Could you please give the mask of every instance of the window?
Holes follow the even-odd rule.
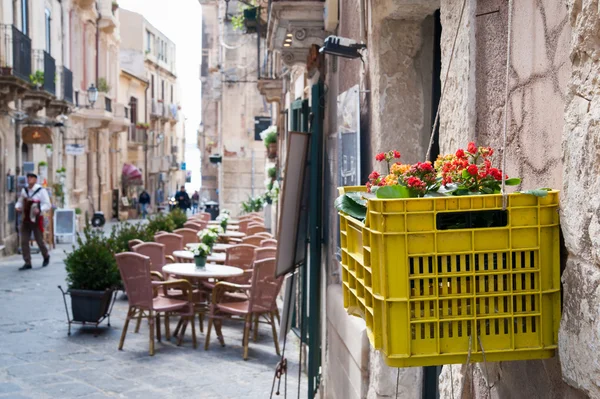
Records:
[[[152,36],[151,32],[147,30],[146,33],[146,51],[148,54],[151,50],[152,44]]]
[[[171,89],[170,94],[170,102],[173,103],[173,85],[171,85],[170,88]]]
[[[46,52],[51,55],[51,13],[50,9],[46,8],[45,11],[45,31],[46,39],[45,37],[46,43]]]
[[[28,0],[21,0],[21,27],[22,33],[26,34],[27,36],[29,32],[28,29]]]
[[[164,102],[165,85],[165,81],[163,79],[161,82],[161,98]]]
[[[151,98],[154,99],[155,97],[155,93],[154,86],[155,88],[154,81],[154,76],[152,73],[151,78]]]
[[[136,125],[137,123],[137,98],[133,97],[130,97],[130,104],[129,102],[130,110],[130,120],[132,125]]]

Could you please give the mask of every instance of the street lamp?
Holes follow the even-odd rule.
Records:
[[[95,87],[93,83],[92,83],[88,89],[87,92],[88,97],[88,101],[90,105],[90,108],[94,108],[93,107],[98,98],[98,89]]]

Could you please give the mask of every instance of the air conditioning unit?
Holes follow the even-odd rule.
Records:
[[[339,13],[338,9],[339,5],[338,4],[338,0],[326,0],[324,7],[324,26],[325,30],[331,32],[335,31],[338,25],[338,13]]]

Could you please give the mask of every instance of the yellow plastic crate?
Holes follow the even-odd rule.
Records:
[[[405,367],[465,363],[470,352],[471,362],[502,361],[549,358],[554,355],[558,340],[558,329],[561,315],[560,282],[558,191],[553,191],[543,198],[521,194],[509,194],[505,227],[468,228],[440,230],[436,222],[440,218],[474,215],[473,211],[502,211],[502,195],[369,200],[365,224],[340,213],[340,227],[344,305],[349,313],[362,317],[366,323],[371,344],[384,353],[389,367]],[[365,187],[343,187],[339,192],[364,191]]]

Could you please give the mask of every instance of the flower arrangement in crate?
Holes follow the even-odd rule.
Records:
[[[230,218],[229,214],[225,213],[222,213],[215,219],[220,222],[220,225],[225,232],[227,230],[227,226],[230,219]]]
[[[199,245],[192,250],[193,256],[194,254],[195,263],[197,267],[201,268],[205,267],[207,258],[211,253],[212,252],[211,247],[204,243],[200,243]]]

